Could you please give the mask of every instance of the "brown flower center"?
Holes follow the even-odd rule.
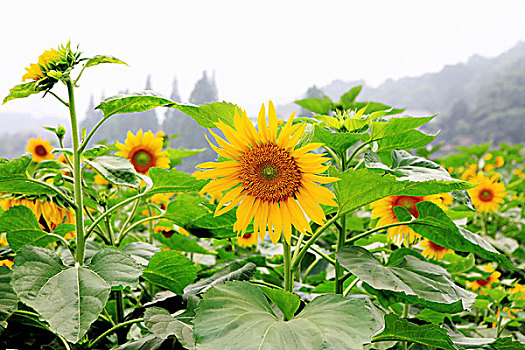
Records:
[[[422,197],[410,196],[397,196],[397,197],[394,201],[392,208],[396,206],[401,206],[408,210],[413,217],[418,218],[419,214],[416,207],[416,203],[418,203],[422,201]]]
[[[480,192],[479,193],[479,199],[484,202],[489,202],[493,199],[494,195],[494,193],[489,189],[484,189]]]
[[[252,233],[248,233],[244,235],[243,236],[244,239],[249,239],[252,235]]]
[[[487,280],[478,280],[474,281],[480,286],[483,287],[489,284],[489,279],[485,279]]]
[[[278,202],[294,196],[301,184],[301,173],[297,166],[295,161],[289,152],[271,143],[256,146],[252,148],[243,155],[240,161],[241,167],[239,178],[245,187],[248,194],[264,201],[270,202]]]
[[[142,146],[138,146],[131,150],[129,157],[130,162],[131,162],[137,172],[141,173],[146,174],[148,170],[156,164],[156,157],[152,151]]]
[[[42,145],[37,145],[34,150],[36,155],[43,157],[47,155],[48,153],[46,148]]]
[[[435,243],[431,241],[427,241],[429,242],[429,247],[434,251],[443,251],[447,249],[448,248],[446,248]]]

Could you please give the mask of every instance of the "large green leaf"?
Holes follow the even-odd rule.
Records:
[[[0,217],[0,231],[5,232],[10,247],[16,252],[26,245],[46,246],[51,243],[58,241],[60,237],[46,232],[41,229],[36,218],[31,210],[25,206],[20,205],[12,207],[1,216]]]
[[[175,169],[167,170],[159,168],[150,168],[148,173],[153,183],[152,188],[147,192],[151,194],[159,193],[182,192],[198,191],[206,184],[206,180],[198,180],[194,177],[186,173],[178,171]]]
[[[111,287],[96,273],[83,267],[68,267],[64,266],[57,255],[52,251],[38,247],[26,246],[19,251],[15,260],[11,284],[21,301],[35,309],[40,314],[42,319],[47,321],[51,330],[61,335],[67,340],[74,343],[81,339],[86,333],[92,323],[96,320],[103,309],[108,299]]]
[[[279,289],[261,286],[260,288],[263,292],[278,308],[284,315],[286,320],[289,320],[293,318],[300,305],[300,298],[296,294]]]
[[[377,152],[383,152],[390,151],[395,149],[400,150],[408,150],[425,146],[432,142],[436,138],[437,134],[427,134],[417,130],[411,130],[401,133],[395,134],[390,137],[383,138],[377,142],[378,146]]]
[[[318,142],[322,142],[328,147],[339,152],[343,152],[353,145],[358,142],[367,140],[371,136],[367,133],[351,132],[332,132],[318,125],[316,125],[314,129],[314,137],[313,141]]]
[[[224,282],[236,280],[241,281],[248,281],[253,277],[256,271],[256,265],[250,262],[243,266],[238,262],[234,262],[207,278],[202,279],[195,283],[187,286],[184,291],[184,295],[195,295],[206,291],[216,284],[224,283]]]
[[[179,234],[174,234],[167,238],[163,234],[159,233],[158,234],[154,234],[154,238],[171,249],[177,251],[193,253],[209,255],[217,254],[217,252],[209,250],[198,244],[196,240],[186,236]]]
[[[5,328],[6,324],[5,322],[12,313],[17,309],[18,299],[10,283],[11,277],[11,271],[8,267],[4,266],[0,266],[0,333],[2,328]]]
[[[208,128],[214,128],[217,122],[221,121],[227,125],[234,127],[234,122],[233,122],[236,105],[226,102],[212,102],[197,106],[197,105],[177,103],[173,103],[165,107],[177,109],[194,119],[201,127]]]
[[[426,345],[446,350],[457,350],[452,341],[447,335],[447,331],[436,325],[418,325],[403,319],[401,319],[396,315],[391,313],[385,316],[385,328],[381,333],[373,337],[372,342],[391,341],[402,341]]]
[[[411,117],[404,117],[392,118],[387,121],[377,121],[371,122],[371,132],[372,140],[377,141],[389,137],[414,129],[423,125],[427,123],[432,120],[436,116],[432,116],[428,117],[421,117],[417,118]]]
[[[328,115],[331,109],[332,105],[332,101],[324,95],[322,99],[318,98],[310,98],[299,100],[293,102],[304,108],[315,113],[323,115]]]
[[[334,184],[335,193],[339,203],[339,209],[343,214],[385,197],[393,195],[400,195],[419,196],[470,189],[472,185],[466,182],[452,180],[448,181],[442,180],[437,180],[414,182],[406,180],[401,181],[389,174],[384,175],[376,173],[368,169],[363,169],[353,170],[351,169],[343,173],[331,172],[331,176],[336,176],[342,179]]]
[[[362,89],[362,85],[361,85],[354,87],[340,97],[340,102],[345,110],[351,108],[355,100],[361,91]]]
[[[84,161],[92,167],[109,182],[113,184],[132,187],[136,187],[140,185],[140,182],[136,172],[133,166],[128,159],[121,157],[110,155],[98,157],[92,160],[84,159]]]
[[[289,350],[332,349],[361,350],[363,345],[370,342],[372,334],[381,327],[375,310],[367,300],[359,298],[348,299],[338,295],[322,295],[313,300],[295,317],[289,321],[283,321],[274,314],[268,301],[260,289],[249,283],[235,281],[217,285],[206,292],[199,304],[194,321],[195,338],[198,350],[215,349],[246,350],[259,349],[285,349]]]
[[[153,255],[161,250],[161,249],[154,246],[150,244],[143,242],[133,242],[128,244],[120,249],[124,252],[128,254],[139,264],[143,266],[147,266],[150,260]]]
[[[30,164],[32,159],[32,154],[27,153],[10,161],[4,159],[0,159],[0,193],[25,194],[39,195],[44,194],[54,194],[59,191],[51,189],[51,185],[48,186],[39,184],[40,183],[29,182],[26,173],[27,169]]]
[[[236,215],[234,209],[217,217],[214,216],[214,213],[209,213],[185,224],[184,228],[198,237],[228,238],[237,236],[233,229],[233,226],[236,221]],[[248,234],[251,231],[247,231]]]
[[[452,277],[446,270],[436,265],[423,261],[412,255],[407,255],[400,257],[400,261],[392,266],[384,266],[366,249],[356,246],[345,247],[336,254],[338,261],[353,274],[367,284],[372,292],[392,301],[399,300],[409,303],[419,303],[426,307],[439,311],[454,313],[470,309],[477,295],[454,284]]]
[[[152,333],[161,338],[166,339],[169,335],[174,335],[185,348],[192,349],[195,347],[195,342],[193,338],[193,330],[191,326],[181,321],[174,317],[165,309],[157,307],[151,307],[146,309],[144,316],[144,321],[146,326]]]
[[[127,65],[127,64],[119,59],[112,56],[98,55],[88,59],[85,65],[85,67],[89,67],[104,63],[123,64]]]
[[[113,115],[123,113],[134,113],[147,111],[162,106],[174,103],[171,100],[153,91],[145,91],[139,93],[118,95],[110,97],[101,102],[95,109],[101,110],[104,114],[104,118],[108,118]]]
[[[102,249],[93,256],[90,263],[90,269],[97,273],[101,277],[115,290],[121,290],[126,287],[135,288],[138,286],[139,281],[139,277],[142,273],[142,269],[128,253],[114,249]]]
[[[410,226],[414,231],[437,244],[450,249],[461,252],[469,252],[480,255],[488,260],[497,262],[509,269],[515,269],[503,253],[501,254],[485,240],[482,237],[456,225],[446,214],[440,207],[431,202],[426,201],[415,204],[420,217],[413,221]],[[410,213],[404,208],[399,206],[394,208],[394,212],[398,218],[403,221],[409,221],[412,217]]]
[[[18,85],[17,85],[11,89],[9,95],[5,97],[2,104],[4,104],[9,101],[15,99],[20,98],[24,98],[29,96],[40,92],[44,90],[39,86],[37,82],[28,82],[30,83],[26,83]]]
[[[142,277],[146,280],[151,283],[167,289],[182,296],[184,288],[195,280],[197,269],[191,261],[181,254],[175,251],[167,250],[169,251],[161,251],[157,253],[151,258],[147,267],[143,272]]]

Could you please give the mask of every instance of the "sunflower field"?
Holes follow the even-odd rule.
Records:
[[[436,136],[418,130],[435,117],[408,117],[403,110],[376,102],[358,102],[359,85],[333,101],[326,97],[295,101],[313,116],[279,119],[272,101],[265,102],[255,117],[233,103],[217,102],[201,105],[177,103],[154,91],[112,96],[96,106],[104,115],[91,130],[79,129],[74,100],[83,75],[98,64],[126,64],[113,56],[85,57],[69,44],[44,52],[2,102],[42,94],[52,103],[62,103],[72,125],[47,128],[55,139],[28,139],[27,153],[13,159],[0,159],[0,349],[222,349],[235,350],[268,349],[446,349],[524,349],[525,339],[525,170],[523,145],[485,144],[456,148],[456,152],[444,156],[432,142]],[[125,140],[109,140],[104,144],[89,144],[94,134],[114,115],[147,111],[158,107],[177,109],[206,129],[217,160],[201,164],[191,175],[174,169],[177,164],[201,151],[170,148],[170,135],[144,130],[128,133]],[[61,96],[54,87],[64,84],[68,96]]]

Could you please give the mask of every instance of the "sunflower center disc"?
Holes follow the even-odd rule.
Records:
[[[156,162],[155,156],[147,149],[139,148],[131,151],[131,155],[130,160],[132,164],[137,171],[141,173],[146,173],[151,167],[155,166]]]
[[[431,241],[429,241],[429,246],[430,246],[432,250],[437,251],[442,251],[448,249],[435,243]]]
[[[268,143],[253,147],[244,154],[240,161],[241,169],[239,177],[249,195],[253,196],[261,200],[266,201],[278,202],[294,196],[296,192],[301,184],[301,173],[297,166],[295,161],[289,152],[272,143]]]
[[[487,190],[483,190],[480,194],[480,200],[487,202],[492,200],[493,196],[493,193],[491,191]]]
[[[146,151],[143,150],[136,152],[133,158],[134,162],[138,165],[143,166],[147,166],[151,161],[151,155]]]
[[[419,217],[419,214],[416,208],[416,203],[419,201],[415,199],[415,198],[407,196],[400,196],[394,206],[401,206],[408,210],[410,214],[417,218]]]
[[[37,145],[35,148],[35,153],[39,156],[44,156],[48,154],[48,153],[45,147],[41,145]]]

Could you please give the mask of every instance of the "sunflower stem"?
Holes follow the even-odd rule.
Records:
[[[386,225],[378,227],[375,228],[362,233],[349,239],[344,243],[348,244],[351,244],[362,238],[364,238],[371,234],[392,227],[399,226],[410,225],[414,223],[413,221],[407,221],[403,222],[399,222]]]
[[[74,86],[70,78],[65,80],[68,92],[70,117],[71,121],[71,128],[73,143],[73,165],[74,189],[75,211],[76,231],[77,239],[76,262],[83,266],[86,241],[84,235],[83,202],[82,191],[81,154],[79,150],[80,145],[79,141],[78,126],[76,114],[74,94]]]
[[[285,291],[292,292],[293,292],[293,273],[291,263],[291,251],[290,242],[289,244],[283,236],[283,247],[284,269],[284,287]]]
[[[359,278],[355,278],[348,286],[348,287],[344,290],[343,295],[345,298],[353,288],[359,281],[360,280]]]
[[[128,227],[123,231],[122,232],[117,239],[116,245],[117,247],[121,244],[123,239],[125,238],[127,234],[133,230],[135,228],[146,222],[154,220],[162,219],[161,215],[157,216],[152,216],[144,218],[135,222]]]
[[[338,259],[336,257],[335,266],[335,294],[343,294],[343,284],[344,280],[342,279],[344,271],[344,269],[339,263]],[[342,215],[340,223],[341,227],[338,234],[337,239],[337,245],[336,252],[338,252],[344,247],[346,239],[346,215]]]

